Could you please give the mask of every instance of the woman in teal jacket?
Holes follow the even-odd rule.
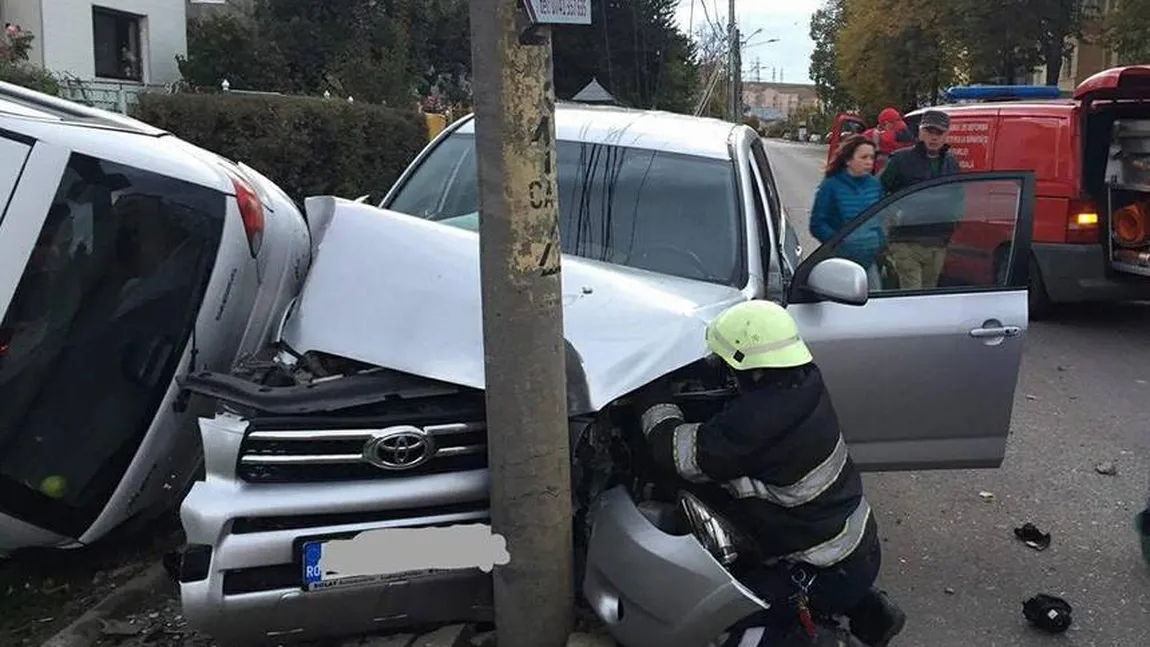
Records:
[[[860,134],[845,139],[825,173],[825,178],[818,187],[812,208],[809,227],[811,234],[822,243],[826,243],[840,230],[883,197],[883,189],[880,182],[872,173],[875,160],[875,145]],[[881,218],[872,218],[853,232],[838,246],[837,255],[860,264],[867,271],[868,281],[872,290],[882,289],[877,261],[879,253],[886,245],[886,232]]]

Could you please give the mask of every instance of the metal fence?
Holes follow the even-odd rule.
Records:
[[[67,77],[60,80],[60,97],[89,106],[124,114],[128,114],[129,109],[138,102],[139,94],[147,92],[156,92],[169,93],[173,91],[173,85],[150,85],[134,83],[122,83],[106,81],[93,81]]]

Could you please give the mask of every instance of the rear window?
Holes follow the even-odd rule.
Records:
[[[226,207],[224,194],[139,169],[76,154],[71,157],[47,216],[9,213],[5,217],[34,217],[45,222],[0,329],[0,510],[70,537],[86,528],[104,506],[123,475],[170,384],[204,296],[220,244]]]
[[[636,148],[564,141],[557,143],[558,172],[557,177],[561,243],[566,254],[693,279],[741,287],[746,277],[742,240],[742,216],[733,164],[728,161]],[[439,144],[404,183],[386,207],[396,211],[473,230],[478,228],[478,203],[474,135],[455,133]]]

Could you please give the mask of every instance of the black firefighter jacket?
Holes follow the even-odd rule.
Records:
[[[733,499],[723,512],[733,515],[741,530],[753,536],[765,559],[780,558],[827,567],[842,561],[860,545],[866,532],[874,524],[859,475],[840,433],[837,417],[819,369],[813,364],[786,372],[786,378],[742,393],[720,413],[704,423],[687,423],[680,408],[665,401],[643,408],[642,425],[656,464],[690,482],[723,490]]]

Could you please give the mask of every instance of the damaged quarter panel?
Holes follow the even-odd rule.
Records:
[[[476,388],[485,387],[478,236],[474,232],[338,198],[326,197],[309,199],[308,209],[331,212],[295,312],[284,328],[284,341],[297,352],[321,351],[421,376]],[[564,255],[562,281],[565,338],[581,360],[586,379],[586,401],[575,404],[572,414],[596,410],[652,380],[709,355],[703,339],[706,322],[727,306],[747,298],[733,287],[675,277]]]

